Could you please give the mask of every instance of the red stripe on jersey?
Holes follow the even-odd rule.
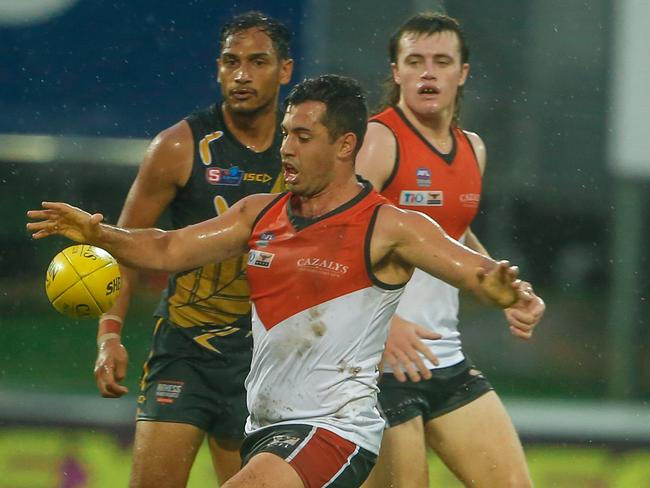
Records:
[[[251,290],[251,297],[258,316],[267,330],[295,314],[338,297],[372,286],[366,263],[366,235],[376,207],[387,202],[366,183],[361,193],[348,203],[299,229],[295,228],[289,218],[290,193],[279,199],[262,214],[254,228],[249,241],[249,253],[247,276]]]
[[[358,449],[357,445],[325,429],[316,428],[316,432],[293,458],[289,462],[301,478],[306,488],[319,488],[324,486],[344,470]]]
[[[479,166],[471,144],[464,132],[457,127],[452,130],[454,148],[449,155],[443,155],[427,142],[417,130],[408,121],[401,112],[392,107],[369,119],[383,124],[393,132],[398,142],[398,151],[397,172],[381,193],[394,204],[402,208],[419,211],[426,214],[438,222],[451,237],[458,239],[465,233],[477,213],[481,193],[482,179]]]

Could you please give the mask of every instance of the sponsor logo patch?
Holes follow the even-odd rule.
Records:
[[[466,194],[460,194],[459,198],[461,205],[465,207],[478,207],[480,200],[480,194],[476,193],[468,193]]]
[[[247,172],[246,174],[245,172],[243,179],[244,181],[264,183],[268,183],[273,178],[269,175],[264,173],[251,173]]]
[[[443,192],[435,190],[428,191],[420,190],[403,190],[400,194],[399,204],[406,206],[443,206]]]
[[[275,254],[258,250],[252,250],[249,252],[248,263],[249,266],[253,266],[265,268],[270,268],[271,264]]]
[[[240,185],[245,173],[237,166],[234,166],[230,168],[224,168],[212,167],[206,169],[205,177],[207,182],[212,185],[224,185],[235,186]]]
[[[275,237],[274,233],[269,231],[270,232],[265,232],[260,235],[260,239],[255,242],[256,247],[264,247],[268,246],[269,241],[273,240]]]
[[[185,382],[171,381],[162,381],[157,384],[156,391],[156,400],[158,403],[169,404],[173,403],[181,395],[184,383]]]
[[[431,171],[427,168],[418,168],[416,171],[416,183],[418,187],[427,187],[431,186]]]
[[[287,434],[282,434],[278,435],[275,435],[267,445],[274,445],[285,448],[290,448],[296,446],[302,440],[300,437],[285,435]]]
[[[328,259],[313,257],[306,258],[301,258],[296,261],[298,268],[303,270],[319,272],[331,275],[343,275],[347,273],[349,269],[349,266]]]

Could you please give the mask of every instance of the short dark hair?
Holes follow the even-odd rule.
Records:
[[[357,143],[355,149],[355,155],[361,147],[366,132],[368,113],[364,91],[356,80],[351,78],[332,74],[328,74],[310,79],[306,79],[294,86],[285,100],[285,110],[291,105],[297,105],[309,101],[315,101],[325,103],[326,111],[321,122],[327,128],[331,142],[349,131],[357,136]]]
[[[251,28],[257,28],[261,30],[270,38],[279,58],[283,60],[290,59],[291,55],[290,46],[292,35],[288,28],[282,23],[274,19],[259,11],[251,11],[236,16],[233,18],[222,27],[220,38],[220,51],[222,51],[227,38],[232,35]]]
[[[390,63],[397,63],[399,51],[399,43],[403,36],[409,34],[414,34],[418,37],[431,35],[437,33],[449,31],[456,33],[460,47],[460,60],[461,64],[469,62],[470,52],[464,33],[459,22],[455,19],[444,14],[429,12],[422,12],[410,18],[395,31],[390,38],[388,48],[389,59]],[[382,107],[397,105],[400,95],[400,87],[396,84],[390,75],[386,81]],[[454,125],[458,120],[459,105],[462,97],[463,87],[459,87],[456,99],[456,112],[454,116]]]

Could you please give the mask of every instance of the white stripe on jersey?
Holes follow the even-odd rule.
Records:
[[[391,290],[370,286],[302,311],[277,324],[269,330],[265,329],[253,305],[252,325],[254,346],[251,370],[246,380],[247,401],[250,414],[245,428],[248,434],[270,425],[298,423],[325,428],[374,453],[378,453],[384,422],[376,408],[378,365],[382,355],[388,331],[388,323],[394,312],[403,289]]]

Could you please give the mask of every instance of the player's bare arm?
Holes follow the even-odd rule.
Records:
[[[31,219],[38,220],[27,224],[27,229],[33,232],[34,240],[54,235],[60,235],[77,242],[87,243],[106,249],[119,261],[128,266],[144,270],[164,272],[178,272],[194,268],[210,262],[219,262],[244,254],[248,248],[248,241],[255,219],[264,207],[276,196],[268,194],[259,194],[244,198],[218,217],[177,230],[165,231],[158,229],[124,229],[101,223],[104,217],[100,214],[91,214],[68,204],[59,202],[42,202],[43,210],[30,210],[26,215]]]
[[[381,280],[390,284],[405,283],[410,277],[412,270],[416,267],[458,288],[473,292],[481,302],[504,308],[517,302],[519,290],[518,270],[505,262],[498,262],[474,252],[446,235],[437,223],[420,213],[402,210],[390,205],[385,205],[379,210],[371,244],[371,259],[375,275]]]
[[[397,315],[392,318],[385,350],[383,360],[390,365],[398,381],[406,381],[406,374],[413,381],[418,381],[422,378],[430,377],[430,372],[423,362],[419,353],[424,354],[433,364],[438,364],[438,359],[422,341],[422,339],[436,339],[441,336],[415,323],[406,321]],[[382,191],[394,170],[397,157],[397,142],[395,136],[389,128],[377,122],[369,122],[363,145],[356,158],[355,172],[370,182],[377,191]]]
[[[377,191],[381,191],[394,170],[397,152],[397,143],[395,137],[390,129],[380,123],[374,122],[369,122],[363,144],[356,158],[355,172],[370,182]]]
[[[186,121],[181,121],[158,134],[149,145],[138,173],[130,189],[118,221],[118,227],[135,228],[144,228],[153,227],[180,187],[185,184],[191,172],[194,147],[190,128]],[[128,307],[133,288],[139,279],[137,271],[120,265],[122,280],[121,292],[115,304],[100,321],[98,332],[98,352],[94,369],[94,374],[99,393],[106,398],[118,398],[127,393],[128,389],[119,383],[125,379],[128,362],[128,354],[121,341],[119,331],[128,311]]]

